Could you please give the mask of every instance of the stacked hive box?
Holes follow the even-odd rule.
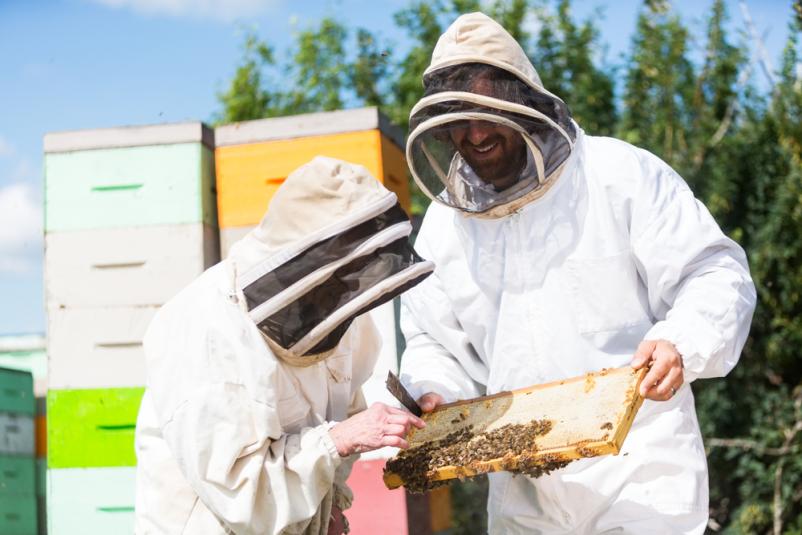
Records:
[[[36,490],[34,424],[35,406],[32,375],[28,372],[4,368],[0,368],[0,533],[20,535],[37,535],[37,507]]]
[[[10,336],[0,336],[0,368],[8,368],[30,372],[33,376],[33,394],[35,398],[35,420],[34,425],[36,465],[36,491],[38,530],[39,535],[46,533],[45,475],[46,471],[46,417],[47,365],[45,337],[40,335],[12,335]]]
[[[0,335],[0,367],[15,369],[31,372],[33,376],[33,390],[36,398],[45,397],[47,389],[47,368],[46,341],[44,335],[32,334],[24,335]]]
[[[133,442],[136,418],[145,380],[142,340],[148,323],[160,305],[219,259],[213,156],[213,133],[200,122],[58,133],[45,136],[46,187],[45,192],[45,263],[48,324],[48,521],[50,534],[121,534],[133,532],[135,456]]]
[[[329,156],[365,166],[370,173],[397,195],[403,208],[410,213],[410,198],[403,148],[403,134],[374,108],[359,109],[301,115],[245,122],[216,128],[215,158],[222,254],[226,256],[232,244],[257,225],[265,213],[274,193],[290,172],[317,156]],[[348,513],[353,533],[373,533],[379,525],[383,533],[404,533],[414,531],[407,517],[413,509],[409,500],[398,492],[387,491],[380,480],[384,461],[392,452],[380,451],[366,455],[355,465],[350,482],[355,494],[354,506]],[[371,315],[378,326],[383,340],[382,351],[373,374],[364,387],[367,403],[378,401],[394,404],[394,400],[386,390],[384,383],[388,370],[396,371],[401,341],[397,327],[397,303],[390,302],[372,311]],[[441,530],[449,526],[440,515],[433,515],[428,529]],[[448,504],[448,489],[439,489],[434,496],[442,503]],[[423,516],[429,518],[428,509]]]
[[[215,156],[218,190],[218,203],[222,251],[225,257],[232,243],[244,235],[261,220],[273,195],[289,173],[316,156],[328,156],[363,165],[389,189],[397,194],[403,207],[408,212],[410,203],[403,149],[403,134],[373,107],[350,110],[308,114],[244,122],[220,127],[215,130],[216,145]]]

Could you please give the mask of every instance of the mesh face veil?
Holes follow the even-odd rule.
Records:
[[[434,200],[472,215],[499,218],[544,193],[557,176],[571,152],[576,134],[568,109],[562,101],[544,90],[539,90],[501,68],[480,63],[467,63],[442,68],[427,74],[424,79],[425,95],[412,110],[410,117],[410,134],[407,145],[407,157],[413,177],[424,193]]]
[[[418,283],[432,273],[434,265],[418,256],[408,240],[412,227],[395,194],[385,188],[362,167],[326,157],[318,157],[290,174],[276,193],[261,224],[232,247],[229,257],[236,267],[237,290],[242,294],[244,307],[274,353],[283,360],[297,366],[310,365],[332,354],[357,317],[390,300]]]

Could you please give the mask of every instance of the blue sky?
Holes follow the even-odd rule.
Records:
[[[291,43],[294,28],[305,27],[325,16],[336,16],[352,27],[362,26],[380,31],[383,38],[404,49],[404,37],[393,25],[392,14],[407,4],[406,0],[33,0],[0,0],[0,334],[41,333],[45,331],[42,260],[42,137],[52,131],[196,120],[209,121],[219,108],[215,95],[226,86],[239,60],[243,25],[256,27],[260,35],[275,47],[280,58]],[[599,22],[608,62],[614,64],[628,46],[640,0],[595,1],[573,0],[573,10],[580,19],[591,16],[595,8],[603,6],[605,17]],[[787,31],[791,0],[746,1],[759,34],[763,36],[771,60],[776,68]],[[697,36],[703,34],[703,17],[711,1],[675,0],[673,4]],[[728,1],[733,28],[743,28],[743,18],[737,1]]]

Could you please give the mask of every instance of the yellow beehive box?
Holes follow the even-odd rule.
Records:
[[[250,121],[222,126],[215,130],[215,153],[219,225],[222,232],[224,253],[231,240],[226,240],[226,234],[239,237],[261,220],[274,193],[289,173],[316,156],[329,156],[362,165],[388,188],[396,193],[402,206],[408,212],[410,202],[403,148],[403,133],[395,127],[375,108],[362,108],[350,110],[317,113]]]

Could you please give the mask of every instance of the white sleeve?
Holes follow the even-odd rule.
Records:
[[[334,484],[335,491],[333,504],[338,507],[343,511],[351,507],[353,500],[353,493],[346,483],[349,476],[352,470],[353,465],[359,458],[360,454],[354,454],[342,459],[335,473]],[[354,394],[348,409],[348,418],[366,409],[367,405],[361,388],[358,388]]]
[[[646,177],[634,203],[631,231],[633,253],[641,275],[646,283],[651,310],[658,321],[645,336],[646,340],[666,339],[676,346],[683,359],[686,382],[700,378],[725,376],[735,365],[747,337],[756,301],[756,292],[750,276],[745,253],[739,245],[724,235],[706,208],[694,196],[682,179],[664,163],[653,157],[647,163]]]
[[[291,525],[321,521],[321,515],[327,515],[336,470],[341,461],[326,425],[304,428],[293,434],[285,433],[281,419],[304,418],[308,408],[278,401],[280,396],[278,363],[268,351],[258,331],[249,324],[237,305],[213,299],[216,295],[203,289],[197,292],[187,292],[174,302],[164,306],[151,323],[144,341],[148,370],[148,387],[162,434],[183,476],[206,507],[233,533],[276,534]]]
[[[279,533],[289,525],[312,520],[318,513],[322,501],[331,490],[340,459],[326,425],[303,429],[297,434],[283,434],[275,407],[254,401],[242,385],[219,383],[198,390],[177,409],[163,427],[163,434],[183,474],[204,504],[234,533]]]
[[[469,399],[484,395],[488,374],[488,369],[475,350],[450,307],[448,298],[442,286],[437,269],[432,274],[401,297],[400,325],[406,340],[406,348],[402,356],[400,367],[400,379],[407,387],[413,397],[417,398],[428,392],[438,393],[448,402],[460,399]],[[435,258],[426,239],[426,222],[415,244],[416,251],[424,258]]]

